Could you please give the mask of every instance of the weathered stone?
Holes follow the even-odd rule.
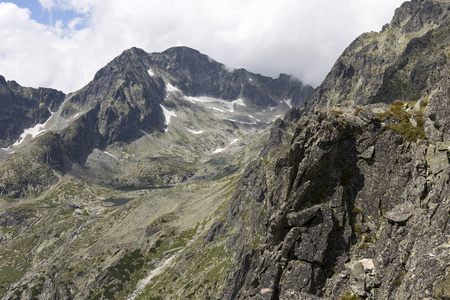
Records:
[[[414,205],[408,202],[404,203],[396,206],[390,211],[385,214],[385,217],[390,221],[397,223],[403,223],[407,221],[413,215],[414,211]]]
[[[369,109],[365,108],[367,109],[363,109],[358,113],[358,117],[360,117],[364,122],[369,123],[370,123],[378,119],[377,115],[370,109]]]
[[[357,262],[362,265],[364,269],[364,271],[371,271],[375,268],[374,263],[372,259],[362,259]]]
[[[436,150],[439,151],[445,151],[449,152],[450,150],[450,142],[437,142],[436,145]]]
[[[358,296],[362,297],[366,296],[366,289],[365,282],[365,278],[359,279],[361,280],[356,280],[352,278],[350,280],[350,291]]]
[[[314,275],[312,264],[295,260],[290,260],[285,270],[282,275],[282,280],[280,280],[280,290],[281,294],[288,290],[296,290],[302,292],[309,292],[314,284],[312,276]]]
[[[300,227],[304,225],[308,222],[310,221],[316,216],[320,209],[320,206],[315,206],[306,210],[298,212],[289,213],[287,216],[289,226],[295,226]]]
[[[328,210],[321,210],[322,214],[308,227],[301,231],[300,241],[296,247],[294,253],[297,258],[303,261],[319,263],[323,262],[328,246],[328,238],[332,231],[334,226],[332,217],[330,212],[328,208]]]
[[[449,167],[449,158],[447,152],[448,151],[440,151],[436,146],[432,145],[430,145],[427,152],[427,158],[426,156],[428,166],[433,174],[437,174],[441,172],[448,167]],[[439,147],[446,147],[441,144]]]
[[[302,230],[298,227],[293,227],[286,236],[284,240],[283,245],[281,252],[281,257],[283,258],[287,258],[293,247],[295,242],[297,241],[297,237],[298,237],[301,231]]]
[[[371,159],[373,157],[375,150],[375,146],[370,146],[370,147],[366,149],[363,153],[361,153],[360,157],[366,159]]]
[[[323,298],[317,296],[302,292],[299,292],[295,290],[289,290],[279,296],[279,299],[282,300],[320,300]]]
[[[350,272],[351,276],[356,280],[363,280],[365,276],[365,268],[361,262],[357,261],[353,261],[345,264],[346,269]]]

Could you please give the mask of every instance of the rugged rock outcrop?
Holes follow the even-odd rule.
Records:
[[[229,299],[239,298],[252,299],[301,299],[314,296],[335,299],[350,293],[358,296],[374,299],[408,299],[412,297],[424,298],[429,297],[444,298],[449,296],[447,261],[450,257],[448,245],[448,212],[450,208],[448,200],[450,173],[448,157],[448,149],[439,144],[442,154],[436,150],[436,145],[427,140],[406,141],[404,134],[397,132],[380,120],[382,114],[376,115],[368,108],[355,114],[320,112],[300,119],[288,153],[265,172],[266,182],[274,182],[272,189],[256,189],[250,197],[236,197],[234,205],[239,208],[250,200],[267,214],[261,247],[243,253],[236,260],[251,260],[251,264],[244,269],[237,267],[232,274],[246,273],[242,280],[232,276],[225,293]],[[444,168],[432,168],[435,158]],[[255,186],[261,186],[261,177],[254,177]],[[238,188],[237,195],[243,192],[251,183]],[[236,245],[245,245],[245,238]]]
[[[19,150],[13,154],[6,160],[0,164],[0,194],[12,198],[22,198],[32,193],[41,193],[59,180],[58,176],[64,171],[64,161],[65,157],[61,148],[59,135],[50,133],[40,137],[30,146]]]

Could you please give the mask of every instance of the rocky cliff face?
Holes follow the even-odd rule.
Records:
[[[367,108],[350,114],[337,112],[319,112],[300,120],[287,153],[265,169],[265,177],[256,174],[241,182],[235,195],[239,195],[250,186],[259,186],[250,197],[235,196],[234,207],[241,207],[248,202],[265,212],[264,231],[258,234],[264,236],[260,246],[243,252],[236,261],[250,261],[247,266],[235,267],[230,285],[225,288],[226,298],[263,299],[314,299],[318,296],[333,299],[353,295],[375,299],[407,299],[432,297],[442,299],[450,295],[447,263],[450,255],[448,247],[448,218],[449,142],[432,143],[426,139],[407,141],[405,134],[398,132],[382,121],[384,117]],[[252,213],[256,222],[261,216],[257,213]],[[245,238],[238,245],[246,248]],[[428,106],[415,108],[428,111]],[[401,111],[409,109],[402,103]]]

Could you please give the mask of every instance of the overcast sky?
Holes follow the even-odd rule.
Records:
[[[313,86],[319,85],[343,50],[361,33],[369,31],[380,31],[384,24],[390,22],[395,10],[404,0],[157,0],[18,0],[0,3],[0,74],[25,86],[57,88],[65,92],[72,92],[82,87],[92,79],[96,71],[105,65],[124,50],[134,46],[142,48],[148,52],[160,52],[172,46],[186,46],[194,48],[231,68],[245,68],[249,71],[276,78],[281,73],[288,73]]]

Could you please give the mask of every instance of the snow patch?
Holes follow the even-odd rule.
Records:
[[[226,149],[224,148],[218,148],[213,152],[214,154],[222,152]]]
[[[178,88],[169,83],[166,83],[166,91],[169,92],[181,92]]]
[[[73,116],[68,119],[70,120],[74,120],[79,116],[81,115],[81,112],[76,113],[74,116]]]
[[[224,110],[214,107],[210,107],[211,109],[224,113]]]
[[[237,123],[249,125],[257,125],[257,123],[255,122],[250,122],[240,121],[236,121]]]
[[[235,105],[244,106],[246,106],[242,99],[237,99],[233,101],[227,101],[222,99],[207,97],[206,96],[200,97],[192,97],[188,96],[190,97],[186,97],[186,99],[193,103],[208,103],[217,104],[226,109],[230,112],[234,112],[235,110]],[[208,108],[213,109],[223,112],[218,108],[212,106]]]
[[[255,116],[249,115],[248,116],[248,117],[257,121],[257,122],[261,122],[261,120],[254,117]]]
[[[163,111],[165,119],[165,124],[167,127],[165,130],[166,132],[167,130],[171,120],[171,117],[177,117],[176,113],[165,108],[164,106],[160,105]]]
[[[48,121],[52,118],[53,114],[50,110],[51,116],[42,124],[38,124],[31,128],[25,129],[23,133],[22,133],[17,141],[12,145],[13,147],[21,145],[24,141],[33,139],[42,133],[46,131],[45,127]]]
[[[232,139],[234,140],[230,143],[231,145],[236,143],[240,140],[238,139]]]
[[[156,76],[155,75],[155,74],[151,68],[149,69],[148,70],[148,74],[152,77]]]
[[[9,154],[13,154],[15,151],[10,149],[10,147],[8,148],[0,148],[0,150],[4,150],[5,151]]]
[[[249,81],[252,82],[254,80],[251,78],[249,78]]]
[[[201,134],[205,131],[199,130],[201,131],[197,131],[186,128],[187,131],[195,135],[200,134]]]
[[[288,108],[292,108],[292,104],[291,103],[292,99],[284,99],[284,102],[290,107]]]

